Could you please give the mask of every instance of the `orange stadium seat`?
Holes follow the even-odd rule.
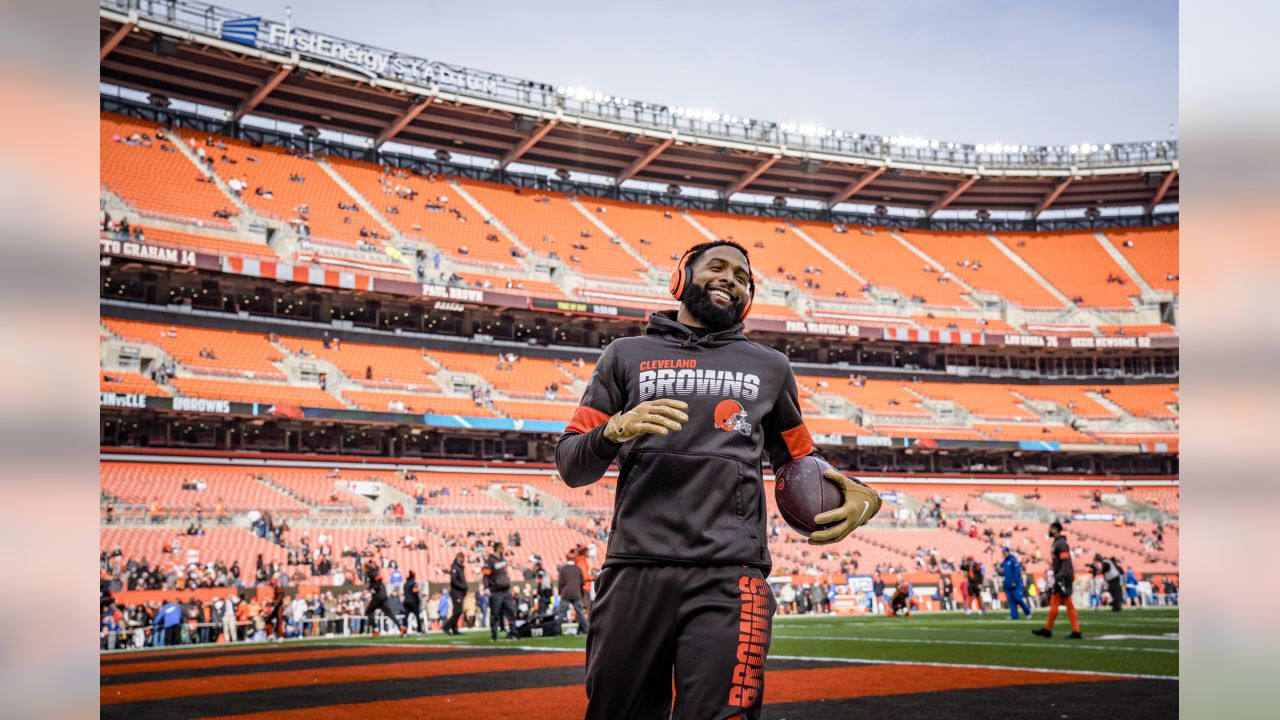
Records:
[[[424,359],[422,350],[410,348],[351,342],[339,342],[325,348],[322,340],[296,337],[280,337],[279,342],[287,347],[293,354],[300,355],[304,349],[310,356],[331,362],[353,381],[367,387],[381,387],[414,390],[439,390],[438,386],[430,376],[439,372],[439,368]],[[365,378],[370,370],[373,378]]]
[[[1135,487],[1127,490],[1123,493],[1134,500],[1154,506],[1166,512],[1174,514],[1179,514],[1179,502],[1180,496],[1179,489],[1175,487]]]
[[[965,428],[922,426],[878,425],[873,428],[877,434],[885,436],[930,439],[968,440],[988,440],[976,430]]]
[[[247,186],[241,193],[242,199],[258,213],[285,221],[305,219],[310,227],[312,241],[354,247],[361,241],[380,249],[382,243],[372,237],[362,238],[359,233],[362,227],[376,232],[384,239],[389,238],[389,231],[363,211],[341,210],[338,205],[356,205],[355,200],[315,162],[271,145],[255,147],[249,143],[222,136],[213,136],[215,145],[205,146],[206,139],[191,131],[184,131],[215,160],[214,169],[226,182],[239,177]],[[255,193],[259,187],[271,193],[271,198]],[[304,204],[309,211],[304,214],[299,210]],[[222,143],[227,149],[220,149],[215,143]],[[298,182],[290,177],[302,178]]]
[[[586,276],[633,283],[643,282],[642,274],[646,269],[641,262],[612,242],[611,238],[573,206],[565,194],[459,179],[460,185],[538,255],[548,256],[553,252],[572,269]],[[575,248],[575,243],[586,249]]]
[[[780,220],[719,213],[700,212],[690,214],[697,222],[721,239],[733,240],[748,250],[754,273],[775,283],[794,286],[802,293],[824,300],[836,300],[838,291],[845,296],[837,299],[863,300],[860,282],[830,260]],[[806,280],[820,287],[806,287]],[[816,272],[805,273],[806,268]],[[812,228],[804,226],[806,232]]]
[[[266,336],[255,333],[210,329],[103,317],[102,323],[122,339],[152,344],[161,347],[183,366],[197,372],[267,379],[285,379],[285,375],[272,363],[283,360],[283,354],[270,343]],[[202,351],[212,351],[213,357],[200,356]]]
[[[1175,419],[1177,414],[1170,406],[1179,404],[1179,399],[1176,394],[1177,386],[1171,385],[1126,385],[1108,387],[1107,399],[1123,408],[1132,415],[1160,419]]]
[[[157,384],[151,379],[134,372],[118,370],[103,370],[100,379],[100,391],[127,394],[144,394],[142,395],[167,397],[171,394],[167,389]]]
[[[334,478],[328,475],[330,471],[319,468],[266,467],[253,470],[267,483],[282,488],[289,494],[310,505],[325,507],[349,507],[353,509],[367,510],[367,505],[363,500],[337,487]]]
[[[136,463],[105,461],[100,463],[101,491],[123,503],[149,505],[156,499],[164,510],[189,512],[199,503],[208,517],[212,517],[220,503],[226,512],[281,510],[300,511],[307,509],[302,502],[256,479],[259,468],[169,463]],[[183,483],[201,481],[206,484],[205,490],[183,490]]]
[[[1039,420],[1038,416],[1020,406],[1021,400],[1012,394],[1009,386],[1001,385],[924,382],[909,386],[915,391],[933,400],[948,400],[964,408],[971,414],[980,418],[1007,420]]]
[[[446,415],[457,415],[475,417],[494,417],[495,415],[482,405],[477,405],[470,397],[392,392],[368,391],[344,389],[341,394],[360,409],[375,412],[390,412],[390,403],[397,402],[405,404],[405,412]]]
[[[1137,336],[1160,335],[1171,335],[1176,334],[1176,330],[1171,326],[1164,323],[1153,325],[1133,325],[1111,326],[1100,326],[1099,329],[1104,335],[1111,336]]]
[[[449,473],[437,472],[417,472],[411,481],[393,472],[379,472],[371,474],[362,472],[362,476],[388,483],[411,497],[415,497],[420,486],[424,494],[423,509],[475,511],[511,511],[512,505],[488,493],[489,486],[496,481],[486,474]]]
[[[1063,305],[1034,278],[1027,273],[990,242],[987,235],[982,233],[905,231],[900,233],[903,238],[978,291],[1000,295],[1013,304],[1026,309],[1059,309]],[[980,266],[976,269],[972,268],[974,263]]]
[[[1088,419],[1111,419],[1117,417],[1116,414],[1086,394],[1087,391],[1097,391],[1097,387],[1074,385],[1059,386],[1043,385],[1012,385],[1012,391],[1029,400],[1051,402],[1081,418]]]
[[[293,542],[300,542],[302,535],[306,535],[313,550],[319,546],[319,541],[322,536],[338,558],[347,549],[357,552],[374,547],[370,540],[380,539],[389,543],[389,547],[380,547],[375,551],[382,557],[394,562],[406,577],[409,571],[415,571],[425,587],[429,572],[445,558],[445,548],[441,541],[425,532],[419,525],[363,525],[358,527],[338,527],[298,528],[291,533]],[[414,540],[414,546],[405,547],[403,543],[406,538]],[[429,578],[438,583],[442,579],[447,582],[447,576]],[[417,549],[416,544],[420,540],[426,545],[426,549]],[[342,557],[342,562],[334,564],[345,565],[349,561]]]
[[[1114,246],[1134,267],[1147,283],[1157,290],[1165,290],[1175,293],[1179,293],[1179,227],[1166,228],[1120,229],[1104,231]],[[1132,247],[1125,247],[1126,242],[1132,243]]]
[[[1006,232],[998,234],[1004,244],[1022,258],[1042,276],[1069,298],[1081,297],[1084,306],[1126,310],[1134,308],[1130,298],[1141,294],[1137,285],[1098,243],[1093,231],[1025,233]],[[1124,284],[1108,282],[1108,276],[1122,279]]]
[[[279,255],[269,246],[264,243],[257,243],[202,234],[182,232],[152,227],[144,226],[144,235],[146,242],[211,254],[250,257],[273,261],[281,260]]]
[[[562,363],[545,359],[521,357],[514,363],[510,363],[512,370],[498,369],[500,362],[497,355],[466,353],[448,351],[430,350],[429,354],[449,370],[474,373],[482,377],[495,388],[507,393],[511,397],[543,397],[547,387],[553,383],[559,386],[558,397],[565,400],[577,397],[568,386],[574,379],[558,368]]]
[[[157,124],[103,112],[100,118],[100,182],[144,214],[176,221],[226,227],[230,224],[214,217],[214,211],[227,208],[234,215],[236,206],[214,184],[204,181],[200,170],[178,150],[166,151],[163,147],[181,139],[171,136],[164,140],[154,140],[158,128]],[[149,146],[132,145],[124,141],[135,135],[150,135],[153,139]]]
[[[803,384],[816,394],[823,395],[838,395],[847,399],[865,411],[879,415],[897,417],[927,417],[929,413],[918,407],[920,399],[905,390],[903,382],[892,380],[867,379],[862,387],[856,387],[846,378],[835,377],[797,376],[797,381]]]
[[[227,400],[236,402],[257,403],[292,406],[341,409],[345,407],[337,398],[316,387],[306,387],[276,383],[247,382],[188,377],[175,377],[171,381],[176,390],[182,395],[189,397]]]
[[[454,192],[445,179],[423,177],[401,169],[381,167],[368,163],[331,157],[328,161],[386,219],[408,238],[422,240],[438,248],[442,254],[460,262],[516,269],[522,267],[512,253],[515,246],[495,228],[485,223],[480,214]],[[396,212],[389,212],[388,207],[396,208]],[[411,190],[412,198],[404,197]]]
[[[562,299],[566,297],[562,289],[553,282],[526,278],[509,278],[459,270],[458,273],[469,287],[482,287],[484,282],[488,280],[488,285],[485,289],[492,289],[499,292],[506,290],[535,297],[543,297],[557,299]]]
[[[835,434],[852,436],[863,435],[872,435],[871,431],[854,423],[847,418],[837,417],[809,416],[807,414],[804,418],[804,423],[811,433],[820,434]]]
[[[682,217],[681,211],[675,208],[628,203],[583,197],[581,201],[596,217],[620,236],[656,268],[664,273],[671,273],[679,259],[690,247],[709,240]]]
[[[1141,444],[1150,445],[1161,443],[1167,444],[1171,452],[1177,452],[1179,437],[1177,433],[1170,432],[1166,433],[1146,432],[1114,432],[1098,431],[1093,434],[1101,441],[1108,444],[1127,445],[1137,445]]]
[[[1093,439],[1088,436],[1069,427],[1060,425],[1006,424],[979,424],[973,425],[975,430],[996,441],[1053,441],[1067,443],[1094,443]]]
[[[982,332],[997,334],[1014,334],[1020,331],[1001,319],[995,318],[981,318],[917,315],[911,317],[912,321],[924,328],[940,330],[956,330]]]
[[[926,262],[901,244],[886,230],[865,231],[851,227],[847,233],[837,233],[829,224],[801,223],[801,228],[874,286],[895,289],[906,298],[921,297],[923,306],[973,309],[975,305],[966,300],[963,287],[953,282],[940,282],[943,273],[925,272]]]
[[[100,529],[100,547],[104,552],[119,547],[126,558],[145,558],[153,565],[157,564],[167,569],[171,563],[185,568],[190,557],[201,564],[221,561],[228,567],[237,561],[246,583],[252,583],[257,560],[260,555],[266,564],[275,562],[284,567],[287,559],[286,549],[245,529],[225,527],[206,527],[204,536],[187,536],[184,528],[108,527]],[[178,542],[180,550],[171,554],[163,553],[165,545]],[[189,549],[195,549],[194,555],[188,554]]]
[[[577,405],[572,403],[505,400],[495,399],[494,404],[499,411],[511,417],[526,420],[542,420],[568,423],[576,409]]]

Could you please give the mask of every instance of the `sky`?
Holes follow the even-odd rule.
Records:
[[[855,132],[987,144],[1096,144],[1174,138],[1178,116],[1178,9],[1177,0],[875,0],[799,0],[792,2],[693,0],[519,2],[491,0],[441,2],[392,0],[213,0],[226,7],[284,21],[286,5],[292,5],[295,26],[420,57],[555,85],[579,86],[640,101],[704,109],[766,121],[803,123]]]

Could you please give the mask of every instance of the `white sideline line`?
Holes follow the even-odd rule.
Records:
[[[774,634],[773,639],[816,641],[913,644],[1015,647],[1059,649],[1076,649],[1143,652],[1177,654],[1179,650],[1163,648],[1139,648],[1074,644],[1070,645],[980,641],[912,639],[896,638],[892,639],[861,637],[821,637],[798,635],[784,635]]]
[[[1153,675],[1079,670],[1069,670],[976,664],[933,662],[886,660],[863,658],[838,658],[780,655],[769,654],[768,658],[782,660],[832,662],[856,664],[881,665],[887,664],[894,665],[941,667],[956,667],[976,669],[1015,670],[1051,674],[1061,674],[1140,679],[1178,681],[1178,676]]]

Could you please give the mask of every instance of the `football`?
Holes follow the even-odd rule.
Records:
[[[812,455],[808,455],[784,464],[775,474],[774,494],[780,513],[790,527],[807,538],[814,532],[829,526],[815,524],[812,519],[818,514],[841,507],[844,501],[842,488],[834,482],[824,477],[826,470],[834,469],[827,461]]]

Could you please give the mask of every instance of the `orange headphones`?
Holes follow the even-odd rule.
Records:
[[[696,249],[692,248],[684,253],[678,262],[671,276],[669,290],[674,299],[680,301],[685,290],[692,282],[692,271],[689,266],[690,256]],[[754,291],[753,281],[749,285],[749,293],[740,315],[739,321],[745,321],[752,307]]]

